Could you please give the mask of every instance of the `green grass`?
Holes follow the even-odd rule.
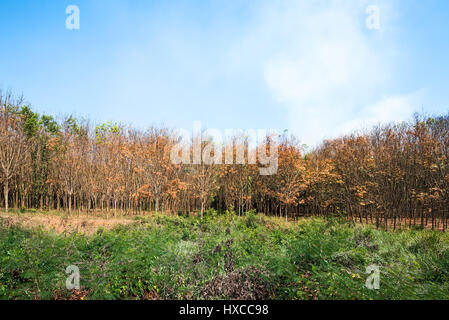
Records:
[[[148,217],[136,217],[137,224],[117,227],[111,230],[100,229],[94,235],[72,234],[58,234],[40,229],[26,229],[10,226],[0,220],[0,299],[61,299],[73,297],[74,293],[66,289],[66,266],[73,265],[80,267],[81,287],[85,299],[214,299],[218,298],[307,299],[449,299],[449,234],[434,231],[407,230],[392,232],[379,231],[369,226],[359,226],[336,220],[306,219],[293,223],[286,223],[280,219],[249,213],[241,218],[232,213],[220,214],[209,210],[204,218],[155,215]],[[366,267],[373,264],[380,267],[380,290],[370,290],[365,287]]]

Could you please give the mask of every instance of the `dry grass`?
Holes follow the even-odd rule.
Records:
[[[71,215],[53,212],[44,214],[40,213],[22,213],[0,212],[0,220],[4,220],[8,226],[19,226],[27,228],[37,228],[41,227],[46,230],[53,231],[59,234],[75,232],[86,234],[93,234],[100,228],[110,229],[118,225],[126,225],[134,223],[136,222],[133,218],[123,217],[112,217],[108,218],[101,216],[94,216],[85,214]]]

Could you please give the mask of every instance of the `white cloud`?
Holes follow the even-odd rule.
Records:
[[[344,134],[352,132],[354,129],[363,128],[369,129],[374,125],[381,124],[385,124],[393,122],[398,122],[410,120],[410,116],[415,112],[416,112],[419,106],[417,102],[422,94],[423,93],[419,91],[414,93],[405,95],[387,96],[382,97],[379,101],[372,105],[370,105],[363,109],[361,114],[359,116],[349,120],[339,127],[338,131]]]
[[[290,132],[297,134],[306,144],[315,144],[325,137],[332,137],[356,129],[362,124],[371,124],[381,121],[404,120],[413,113],[413,94],[397,94],[390,89],[395,77],[394,68],[396,50],[394,41],[388,33],[389,19],[394,12],[387,2],[380,1],[381,31],[375,31],[366,29],[366,7],[373,3],[348,1],[320,1],[300,0],[268,5],[260,10],[257,20],[252,22],[237,51],[251,57],[261,69],[265,82],[273,98],[287,113]]]

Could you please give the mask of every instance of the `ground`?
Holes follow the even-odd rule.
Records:
[[[49,212],[18,212],[0,213],[0,299],[7,299],[281,299],[449,299],[449,235],[440,231],[420,230],[381,231],[371,226],[356,225],[336,218],[329,219],[306,218],[291,222],[250,212],[240,217],[231,212],[219,213],[212,210],[205,213],[204,218],[153,214],[134,216],[120,216]],[[80,288],[68,290],[66,286],[67,277],[66,268],[71,265],[78,267],[80,272]],[[379,289],[367,288],[366,280],[374,275],[366,272],[370,266],[379,269]]]

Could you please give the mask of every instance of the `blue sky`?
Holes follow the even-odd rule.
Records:
[[[1,0],[0,5],[1,18],[0,23],[0,88],[24,95],[35,110],[56,115],[72,114],[90,118],[93,122],[120,121],[142,128],[153,124],[190,129],[194,120],[202,121],[203,127],[216,128],[288,129],[308,145],[380,122],[407,120],[416,111],[441,114],[449,112],[449,2],[445,0],[351,0],[296,0],[271,1],[261,0],[172,0],[168,1],[50,0]],[[80,30],[69,30],[65,28],[66,7],[73,4],[80,8]],[[371,30],[366,27],[366,7],[374,4],[379,7],[380,30]]]

